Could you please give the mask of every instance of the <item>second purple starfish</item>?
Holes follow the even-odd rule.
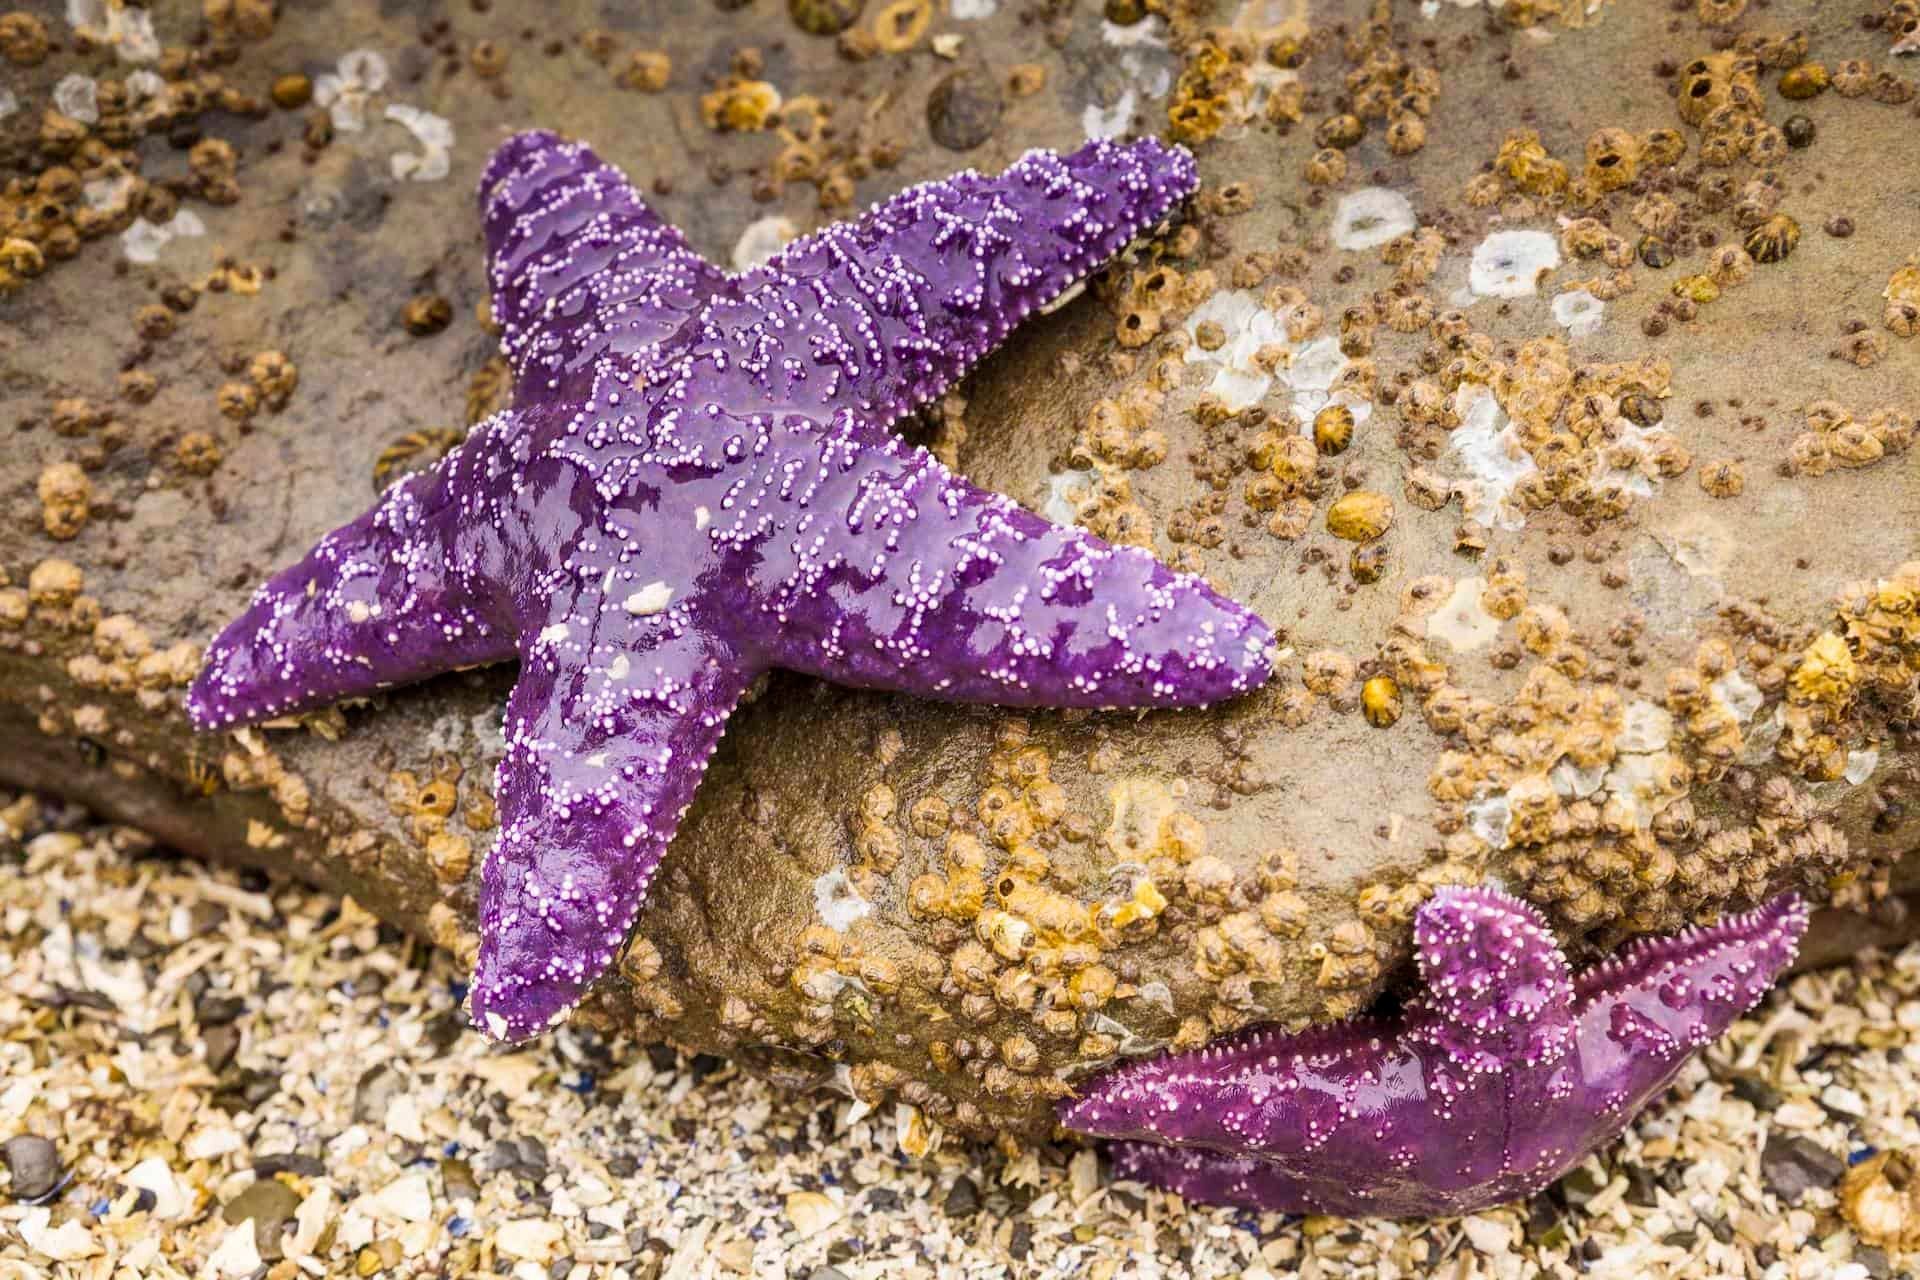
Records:
[[[1361,1020],[1289,1035],[1261,1027],[1186,1053],[1125,1066],[1093,1081],[1083,1097],[1060,1107],[1064,1126],[1115,1140],[1115,1172],[1175,1190],[1192,1199],[1269,1210],[1373,1216],[1445,1215],[1473,1211],[1539,1191],[1615,1134],[1674,1079],[1686,1061],[1756,1003],[1795,956],[1807,908],[1792,894],[1708,928],[1637,943],[1575,977],[1537,911],[1496,889],[1441,889],[1416,914],[1415,941],[1425,991],[1394,1021]]]
[[[496,786],[502,832],[483,869],[474,1017],[495,1038],[519,1040],[561,1020],[618,955],[734,705],[758,673],[778,666],[854,686],[1001,705],[1099,708],[1199,706],[1253,689],[1267,678],[1272,634],[1256,615],[1142,553],[1059,527],[958,478],[887,428],[949,386],[1027,317],[1097,270],[1195,190],[1192,160],[1158,143],[1093,144],[1067,157],[1033,151],[995,179],[970,173],[908,190],[860,218],[797,241],[767,266],[733,278],[702,261],[611,166],[551,133],[523,133],[499,148],[480,182],[495,313],[516,379],[516,400],[432,471],[407,480],[265,585],[211,645],[187,706],[202,729],[265,720],[470,665],[520,659]]]

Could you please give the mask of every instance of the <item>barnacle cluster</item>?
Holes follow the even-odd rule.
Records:
[[[1905,452],[1916,440],[1916,418],[1912,412],[1892,407],[1882,408],[1861,419],[1835,401],[1821,400],[1808,405],[1803,413],[1805,428],[1790,441],[1782,466],[1788,475],[1821,476],[1836,468],[1860,468]]]

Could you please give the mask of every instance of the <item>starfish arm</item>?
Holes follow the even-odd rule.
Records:
[[[561,1021],[616,959],[645,899],[652,879],[740,695],[758,670],[747,666],[684,604],[641,616],[591,585],[576,590],[554,579],[540,597],[523,600],[521,670],[505,716],[506,753],[495,780],[501,832],[483,867],[480,900],[480,949],[470,996],[475,1023],[497,1040],[520,1040]]]
[[[1414,943],[1424,987],[1420,1005],[1434,1015],[1427,1027],[1433,1043],[1465,1072],[1537,1066],[1557,1061],[1565,1052],[1574,1030],[1572,977],[1564,955],[1536,908],[1493,889],[1442,887],[1418,910]]]
[[[993,179],[970,172],[909,188],[855,221],[834,225],[796,241],[765,266],[740,276],[735,290],[704,312],[684,369],[662,373],[672,391],[699,385],[703,398],[818,408],[850,401],[884,423],[937,396],[1002,341],[1025,317],[1058,301],[1191,194],[1198,182],[1188,154],[1149,139],[1131,144],[1092,143],[1066,156],[1033,150]]]
[[[1116,548],[1080,531],[1059,527],[954,475],[930,455],[885,433],[848,428],[801,445],[810,487],[789,491],[798,515],[763,550],[756,572],[761,650],[769,664],[811,673],[841,684],[901,691],[939,700],[1050,707],[1157,707],[1202,705],[1254,689],[1269,676],[1272,634],[1258,616],[1189,575],[1176,574],[1139,548]],[[716,517],[711,535],[720,546],[765,510],[765,501],[743,497]],[[787,469],[770,467],[767,490]]]
[[[503,414],[477,427],[470,439],[431,470],[396,483],[369,512],[323,537],[305,557],[257,589],[247,609],[214,639],[186,699],[195,726],[208,730],[296,713],[462,667],[502,661],[514,655],[509,603],[495,587],[506,548],[495,524],[471,518],[487,505],[494,476],[488,458],[521,430],[514,416]]]
[[[515,135],[490,158],[479,185],[494,318],[501,328],[501,343],[514,372],[518,403],[579,398],[590,389],[596,360],[608,356],[627,367],[644,362],[727,282],[727,275],[692,251],[679,231],[663,221],[617,169],[601,160],[591,149],[545,130]]]

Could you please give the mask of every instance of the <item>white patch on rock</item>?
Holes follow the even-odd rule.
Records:
[[[17,96],[9,89],[0,86],[0,119],[4,119],[18,111],[19,105]]]
[[[1466,652],[1485,647],[1497,637],[1502,623],[1485,610],[1481,602],[1485,583],[1479,576],[1458,579],[1450,595],[1428,618],[1426,633],[1428,637],[1446,642],[1455,652]]]
[[[406,128],[421,146],[421,153],[398,152],[390,156],[390,171],[396,180],[432,181],[445,178],[450,171],[450,152],[455,140],[454,128],[445,118],[407,104],[389,104],[384,111],[385,118]]]
[[[1163,99],[1173,84],[1173,60],[1163,21],[1155,16],[1125,27],[1104,20],[1100,30],[1103,43],[1121,52],[1111,61],[1125,84],[1110,103],[1091,102],[1083,109],[1081,119],[1083,131],[1088,140],[1114,139],[1129,131],[1134,114],[1143,101]]]
[[[1859,785],[1871,777],[1878,765],[1880,754],[1877,749],[1859,749],[1848,753],[1841,779],[1852,785]]]
[[[182,209],[165,224],[155,224],[139,217],[121,236],[123,251],[128,261],[140,264],[149,264],[156,261],[160,251],[168,242],[181,237],[197,237],[205,234],[205,225],[198,216],[189,210]]]
[[[566,640],[570,635],[570,626],[563,622],[550,624],[539,631],[537,637],[537,642],[544,644],[557,644]]]
[[[1615,742],[1616,751],[1631,754],[1644,754],[1663,750],[1671,742],[1673,731],[1673,717],[1664,708],[1642,698],[1629,704],[1625,709],[1623,728]]]
[[[1083,490],[1094,478],[1095,472],[1072,469],[1050,475],[1048,494],[1040,512],[1048,519],[1059,525],[1070,526],[1076,521],[1078,503],[1072,498],[1075,490]]]
[[[855,922],[872,912],[872,904],[861,896],[853,885],[844,868],[835,866],[814,880],[814,895],[816,912],[827,926],[837,932],[843,932]]]
[[[1504,848],[1508,842],[1508,831],[1511,819],[1511,808],[1506,792],[1500,791],[1477,796],[1466,808],[1469,826],[1474,835],[1495,849]]]
[[[1206,389],[1233,410],[1244,409],[1264,399],[1277,383],[1291,393],[1287,407],[1307,431],[1314,415],[1336,400],[1352,409],[1357,424],[1368,420],[1372,404],[1363,398],[1329,392],[1349,362],[1334,336],[1321,337],[1296,347],[1289,342],[1283,317],[1263,306],[1260,298],[1248,289],[1218,290],[1189,315],[1184,326],[1190,340],[1184,356],[1186,362],[1214,366],[1214,374]],[[1224,331],[1225,341],[1213,351],[1206,350],[1198,343],[1198,327],[1211,321]],[[1270,371],[1254,361],[1264,348],[1283,348],[1286,357]]]
[[[121,209],[131,196],[138,180],[132,174],[119,174],[111,177],[97,178],[85,182],[82,187],[83,197],[89,208],[103,213]]]
[[[77,33],[83,34],[96,43],[112,47],[120,60],[126,62],[147,62],[159,58],[161,46],[153,27],[152,13],[143,5],[137,7],[122,0],[67,0],[66,19]]]
[[[1524,514],[1508,499],[1522,480],[1537,469],[1532,459],[1520,445],[1508,419],[1490,388],[1478,383],[1464,383],[1456,390],[1454,407],[1461,423],[1448,437],[1453,452],[1466,467],[1471,477],[1462,482],[1464,513],[1473,520],[1506,529],[1519,529],[1524,523]]]
[[[1473,252],[1469,272],[1469,286],[1473,294],[1480,297],[1517,298],[1535,295],[1540,276],[1560,266],[1558,243],[1551,234],[1536,230],[1504,230],[1489,234]]]
[[[1735,668],[1710,685],[1715,694],[1730,710],[1742,726],[1750,723],[1765,701],[1764,695],[1757,685]]]
[[[1334,245],[1343,250],[1362,250],[1375,248],[1413,230],[1417,225],[1411,201],[1403,194],[1385,187],[1365,187],[1343,196],[1336,207],[1331,234]]]
[[[341,57],[334,72],[324,73],[315,80],[313,94],[315,104],[328,110],[334,127],[341,132],[359,132],[365,128],[365,114],[369,99],[386,85],[389,75],[388,66],[383,55],[374,50],[362,49],[349,52]]]
[[[992,17],[999,9],[999,0],[950,0],[950,16],[956,21],[976,21]]]
[[[93,124],[99,121],[97,97],[98,85],[94,78],[77,73],[72,73],[62,78],[56,85],[53,92],[54,107],[62,114],[82,123]]]
[[[1552,304],[1553,319],[1573,337],[1589,336],[1600,329],[1604,321],[1605,307],[1602,301],[1589,291],[1583,289],[1565,292],[1556,296]]]
[[[766,263],[799,234],[798,227],[789,219],[780,215],[768,215],[752,222],[745,228],[732,251],[731,260],[734,271],[743,273]]]

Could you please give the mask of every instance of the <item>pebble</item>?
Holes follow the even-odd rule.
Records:
[[[232,1197],[222,1209],[222,1217],[230,1226],[251,1220],[254,1224],[254,1240],[263,1258],[274,1259],[280,1256],[282,1235],[292,1223],[302,1197],[286,1184],[272,1178],[263,1178],[255,1181]]]
[[[943,1211],[950,1216],[967,1217],[977,1213],[981,1206],[980,1190],[976,1182],[969,1176],[963,1175],[956,1180],[943,1202]]]
[[[1769,1136],[1761,1154],[1761,1172],[1766,1185],[1789,1204],[1797,1204],[1807,1189],[1832,1187],[1845,1172],[1845,1161],[1810,1139],[1777,1133]]]
[[[944,78],[929,92],[927,115],[931,135],[938,145],[953,151],[968,151],[980,146],[993,134],[1000,120],[1003,104],[997,83],[980,72],[960,71]]]
[[[35,1200],[51,1191],[59,1184],[63,1171],[63,1164],[57,1147],[48,1139],[34,1135],[16,1135],[0,1145],[0,1156],[11,1177],[10,1193],[15,1200]]]

